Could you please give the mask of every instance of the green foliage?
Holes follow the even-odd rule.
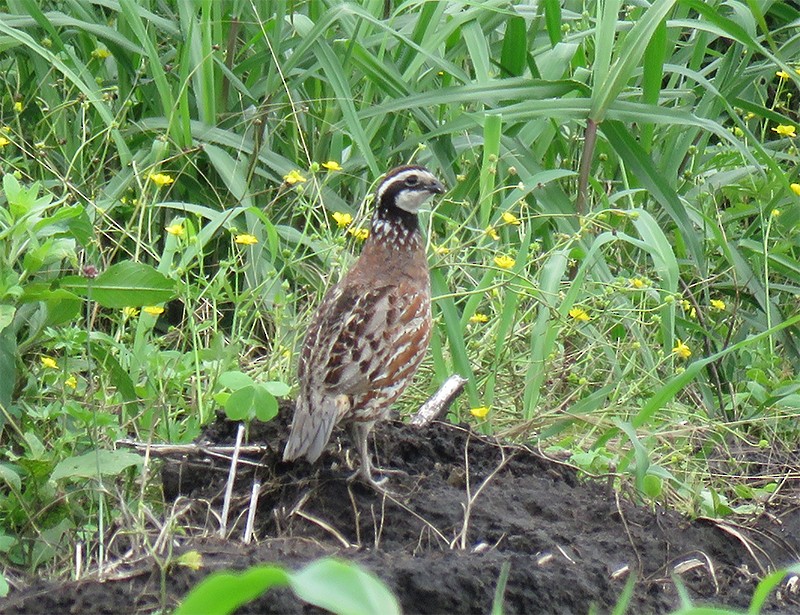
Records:
[[[397,600],[380,580],[355,564],[330,558],[322,558],[295,572],[276,565],[255,566],[240,573],[217,572],[210,575],[196,586],[186,597],[175,613],[179,615],[202,612],[211,615],[227,615],[274,587],[290,587],[297,596],[308,603],[334,613],[345,615],[368,615],[373,613],[400,614],[400,609]]]
[[[453,407],[451,419],[473,421],[482,429],[565,452],[587,475],[611,474],[649,499],[669,502],[694,515],[758,509],[764,486],[710,474],[709,457],[737,464],[730,448],[796,447],[800,396],[798,331],[800,188],[796,139],[797,118],[796,11],[786,3],[667,1],[631,6],[618,2],[543,1],[533,8],[501,2],[371,3],[75,2],[8,2],[0,16],[0,170],[3,176],[0,204],[0,482],[0,548],[16,566],[56,565],[60,538],[85,534],[90,563],[103,560],[103,529],[122,508],[158,507],[136,466],[117,459],[118,476],[91,470],[88,460],[122,440],[190,442],[219,411],[241,420],[270,419],[292,381],[298,345],[312,309],[359,249],[368,221],[372,184],[387,167],[412,159],[429,165],[451,189],[423,219],[429,241],[436,316],[431,352],[403,406],[413,408],[453,371],[469,377],[467,401]],[[84,459],[88,470],[54,480],[54,469]],[[103,486],[117,479],[121,501],[106,507]]]

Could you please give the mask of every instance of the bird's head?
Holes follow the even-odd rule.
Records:
[[[389,171],[378,186],[376,193],[377,207],[390,211],[393,207],[409,214],[416,214],[422,205],[435,194],[441,194],[445,192],[443,184],[429,171],[423,166],[399,166]]]

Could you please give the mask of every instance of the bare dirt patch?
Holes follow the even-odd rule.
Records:
[[[229,540],[213,537],[228,471],[228,462],[207,458],[163,462],[164,495],[184,511],[179,521],[184,531],[173,536],[173,557],[194,549],[203,555],[203,569],[195,571],[183,566],[158,567],[149,557],[119,566],[108,578],[65,582],[34,580],[13,592],[0,607],[1,613],[97,613],[148,612],[175,605],[196,582],[219,568],[241,569],[257,563],[278,563],[297,568],[323,555],[337,555],[368,567],[393,589],[407,613],[489,613],[501,566],[510,562],[510,574],[504,599],[505,613],[586,614],[593,604],[606,613],[616,603],[629,574],[636,574],[637,582],[629,613],[667,613],[679,605],[673,577],[679,577],[695,600],[745,608],[759,579],[768,569],[800,560],[800,514],[794,507],[772,512],[745,528],[707,520],[692,521],[672,512],[639,507],[621,499],[604,484],[581,480],[573,469],[521,448],[501,446],[460,426],[438,423],[420,429],[392,421],[376,428],[375,447],[380,465],[404,472],[389,478],[394,495],[385,497],[362,485],[348,483],[350,447],[343,434],[315,466],[279,462],[289,418],[285,408],[275,422],[250,426],[249,441],[269,446],[259,465],[242,465],[236,479]],[[287,591],[276,591],[241,609],[240,613],[302,613],[310,610]],[[262,479],[253,545],[240,543],[253,477]],[[765,613],[798,613],[800,597],[783,586],[783,591],[771,597]],[[220,420],[205,436],[213,444],[231,444],[235,438],[236,424]]]

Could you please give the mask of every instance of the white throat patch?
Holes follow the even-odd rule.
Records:
[[[433,196],[433,194],[425,190],[412,190],[408,189],[400,192],[397,197],[395,204],[398,208],[410,213],[416,214],[421,206]]]

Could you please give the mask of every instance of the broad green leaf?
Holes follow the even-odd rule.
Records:
[[[300,598],[314,605],[338,614],[346,615],[399,615],[400,608],[396,598],[378,578],[354,564],[334,559],[326,558],[313,563],[290,576],[290,585]]]
[[[262,387],[276,397],[284,397],[288,395],[291,391],[291,387],[287,383],[280,381],[269,381],[260,383]]]
[[[79,276],[69,276],[60,281],[60,287],[69,290],[94,301],[107,308],[118,309],[162,304],[172,300],[176,295],[176,282],[159,272],[149,265],[128,261],[124,261],[110,267],[92,280]]]
[[[283,587],[288,585],[290,573],[281,567],[265,565],[251,568],[241,573],[220,571],[208,576],[190,591],[178,608],[174,611],[174,615],[226,615],[232,613],[239,607],[255,599],[272,587]]]
[[[252,419],[255,413],[254,405],[256,397],[256,389],[254,385],[247,385],[234,391],[227,400],[224,407],[226,415],[229,419],[239,421]]]
[[[81,455],[65,459],[58,463],[50,476],[51,480],[55,481],[65,478],[92,478],[100,476],[116,476],[129,467],[141,465],[144,461],[139,454],[123,450],[96,450]]]
[[[254,391],[253,407],[256,417],[260,420],[266,422],[277,416],[278,410],[278,403],[276,399],[265,387],[258,385]]]
[[[230,371],[222,373],[219,377],[219,383],[233,392],[246,386],[252,386],[254,383],[253,379],[249,376],[240,371]]]

